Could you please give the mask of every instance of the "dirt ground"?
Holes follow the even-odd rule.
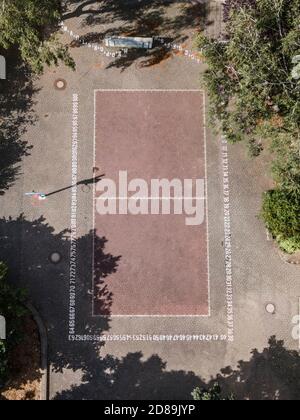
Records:
[[[40,400],[40,394],[41,379],[40,368],[40,342],[38,329],[32,317],[28,316],[24,325],[24,339],[15,349],[12,353],[9,362],[11,378],[4,389],[0,393],[0,399],[5,400],[15,400],[19,401],[24,400]]]

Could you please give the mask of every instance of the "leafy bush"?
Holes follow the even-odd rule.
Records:
[[[194,400],[210,401],[211,400],[234,400],[234,398],[232,394],[231,396],[224,398],[222,396],[222,391],[219,385],[216,382],[210,389],[206,390],[198,388],[195,389],[191,394]]]
[[[261,153],[263,150],[263,145],[254,139],[250,139],[248,143],[248,149],[250,157],[258,157]]]
[[[239,10],[242,8],[247,8],[245,7],[251,8],[255,8],[256,6],[257,0],[226,0],[224,3],[223,7],[224,11],[224,21],[228,21],[232,12]]]
[[[23,304],[27,294],[22,290],[13,288],[7,281],[7,268],[4,263],[0,263],[0,314],[5,317],[7,325],[6,338],[5,342],[0,340],[0,387],[4,383],[7,378],[8,372],[8,359],[9,353],[14,346],[19,343],[22,337],[21,331],[22,329],[22,321],[27,312]]]
[[[58,64],[60,60],[73,69],[75,64],[68,51],[67,47],[58,42],[55,37],[51,35],[57,28],[62,13],[60,0],[5,0],[1,3],[0,26],[0,46],[6,50],[13,47],[17,47],[23,60],[31,67],[34,72],[42,73],[44,65]]]
[[[273,163],[273,174],[276,182],[281,189],[287,190],[296,195],[300,198],[300,155],[299,151],[291,144],[290,145],[282,143],[281,145],[279,144],[276,148],[276,158]]]
[[[278,190],[272,190],[266,193],[264,197],[262,215],[267,227],[278,242],[280,246],[285,252],[292,253],[299,249],[300,249],[300,200],[298,196],[286,190],[276,189]]]

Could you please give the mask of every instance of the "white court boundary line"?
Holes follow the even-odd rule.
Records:
[[[76,296],[77,274],[77,227],[78,193],[77,189],[78,173],[78,158],[79,136],[79,96],[77,93],[73,93],[72,98],[72,131],[71,152],[72,156],[71,163],[71,173],[72,187],[71,192],[70,223],[70,256],[69,279],[69,291],[68,314],[69,312],[68,321],[68,330],[69,336],[75,333],[76,329]]]
[[[299,320],[298,318],[299,323],[298,321],[299,331],[299,351],[300,349],[300,324],[299,326],[300,320],[300,296],[298,300],[299,301],[298,312]]]
[[[92,265],[92,317],[95,318],[211,318],[211,283],[210,278],[209,235],[209,223],[208,218],[209,214],[208,197],[208,180],[207,157],[207,136],[206,129],[207,131],[206,116],[206,101],[205,92],[201,89],[95,89],[94,92],[94,147],[93,145],[94,161],[93,166],[96,167],[96,115],[97,117],[96,101],[98,92],[133,93],[147,93],[170,92],[175,93],[179,92],[198,93],[203,93],[203,133],[204,131],[203,141],[204,145],[205,177],[206,221],[207,263],[207,283],[208,291],[207,295],[208,305],[208,314],[202,315],[122,315],[95,315],[95,281],[94,277],[95,265],[95,233],[93,236],[93,245],[92,250],[93,254]],[[96,191],[96,185],[93,183],[93,232],[95,232],[96,226],[96,213],[95,209]]]
[[[132,197],[103,197],[105,198],[99,197],[95,198],[95,200],[135,200],[139,201],[148,200],[174,200],[172,201],[179,200],[183,200],[181,201],[188,200],[204,200],[207,198],[203,197],[187,197],[183,196],[173,197],[156,197],[152,196],[138,197],[130,196]]]
[[[226,317],[228,341],[233,342],[234,340],[235,329],[234,308],[233,301],[234,303],[234,293],[233,270],[233,258],[232,235],[232,226],[231,203],[230,171],[229,148],[227,138],[222,135],[221,140],[222,170],[223,172],[223,206],[224,214],[223,212],[224,222],[224,251],[225,273],[225,289],[226,311]]]

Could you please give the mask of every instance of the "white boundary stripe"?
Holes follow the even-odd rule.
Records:
[[[298,303],[299,303],[298,310],[298,317],[299,315],[298,322],[298,326],[299,342],[299,351],[300,349],[300,298],[299,296]]]
[[[138,200],[136,201],[143,200],[175,200],[183,200],[181,201],[188,200],[206,200],[206,197],[184,197],[186,196],[178,197],[152,197],[154,196],[148,197],[141,197],[130,196],[126,197],[95,197],[95,200],[129,200]]]
[[[205,183],[206,187],[205,191],[206,199],[206,218],[207,230],[206,228],[207,234],[207,265],[208,287],[208,302],[209,312],[208,316],[211,317],[211,290],[210,267],[210,249],[209,226],[209,206],[208,183],[208,168],[207,145],[207,137],[206,114],[206,95],[204,90],[203,93],[203,115],[204,137],[204,143],[205,165]]]
[[[96,229],[95,231],[96,225],[96,209],[95,202],[96,190],[96,186],[94,182],[93,184],[93,203],[92,201],[93,209],[93,235],[92,256],[92,293],[91,291],[92,297],[92,317],[94,316],[95,310],[95,281],[94,277],[95,269],[95,241]],[[96,110],[96,91],[94,91],[94,128],[93,149],[93,166],[95,169],[96,165]]]
[[[211,317],[211,312],[210,273],[209,246],[208,200],[208,189],[207,184],[208,180],[207,163],[207,147],[206,124],[206,105],[205,92],[201,89],[95,89],[94,92],[94,167],[96,167],[96,116],[97,112],[96,107],[96,97],[98,92],[113,92],[126,93],[130,92],[137,93],[143,93],[172,92],[174,93],[179,92],[203,93],[203,109],[204,127],[203,125],[204,137],[205,170],[206,190],[206,207],[207,229],[207,271],[208,281],[207,285],[208,289],[208,315],[132,315],[95,315],[94,308],[95,308],[94,295],[95,290],[94,273],[95,263],[94,259],[95,255],[95,234],[93,240],[92,285],[92,317],[95,318],[165,318],[207,318]],[[96,199],[95,195],[96,191],[96,187],[94,183],[93,194],[93,229],[95,232],[96,224],[96,215],[94,203]]]
[[[70,227],[71,231],[70,238],[70,265],[69,288],[69,310],[68,329],[69,337],[75,333],[76,329],[76,286],[77,264],[77,192],[78,170],[78,143],[79,139],[78,135],[79,129],[79,98],[78,94],[72,94],[72,143],[71,141],[72,148],[72,163],[71,174],[72,178],[71,201],[71,212]]]
[[[136,93],[143,92],[155,93],[160,92],[193,92],[197,93],[202,92],[205,97],[205,92],[201,89],[95,89],[94,91],[95,93],[100,92],[125,92],[123,93],[132,92],[138,92]]]
[[[231,236],[232,238],[231,225],[231,201],[230,178],[229,152],[228,147],[228,142],[226,137],[222,135],[222,146],[221,150],[222,154],[223,182],[224,217],[224,248],[225,270],[225,287],[226,291],[225,295],[226,299],[226,313],[227,333],[228,341],[233,342],[234,340],[234,318],[233,295],[233,272],[232,261],[233,263],[232,254],[232,243]]]
[[[194,342],[226,342],[227,340],[226,335],[219,334],[217,333],[213,334],[205,333],[189,334],[185,333],[169,334],[168,333],[158,334],[137,333],[133,334],[114,334],[106,333],[102,335],[88,335],[88,334],[72,336],[71,342],[102,342],[106,343],[111,342],[161,342],[168,343],[187,342],[185,343]]]

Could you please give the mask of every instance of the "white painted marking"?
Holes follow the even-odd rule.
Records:
[[[233,296],[233,279],[232,256],[232,245],[231,222],[231,212],[230,189],[230,183],[228,143],[226,138],[223,135],[222,140],[222,156],[223,178],[223,188],[224,210],[224,233],[225,263],[225,271],[226,299],[227,321],[227,331],[228,341],[233,342],[234,340],[234,319]]]
[[[77,194],[78,172],[78,137],[79,99],[78,94],[73,94],[72,101],[72,172],[71,170],[72,180],[71,185],[73,186],[71,190],[71,220],[70,227],[71,231],[70,238],[70,268],[69,291],[69,320],[68,331],[69,337],[75,334],[76,328],[76,285],[77,263]]]

